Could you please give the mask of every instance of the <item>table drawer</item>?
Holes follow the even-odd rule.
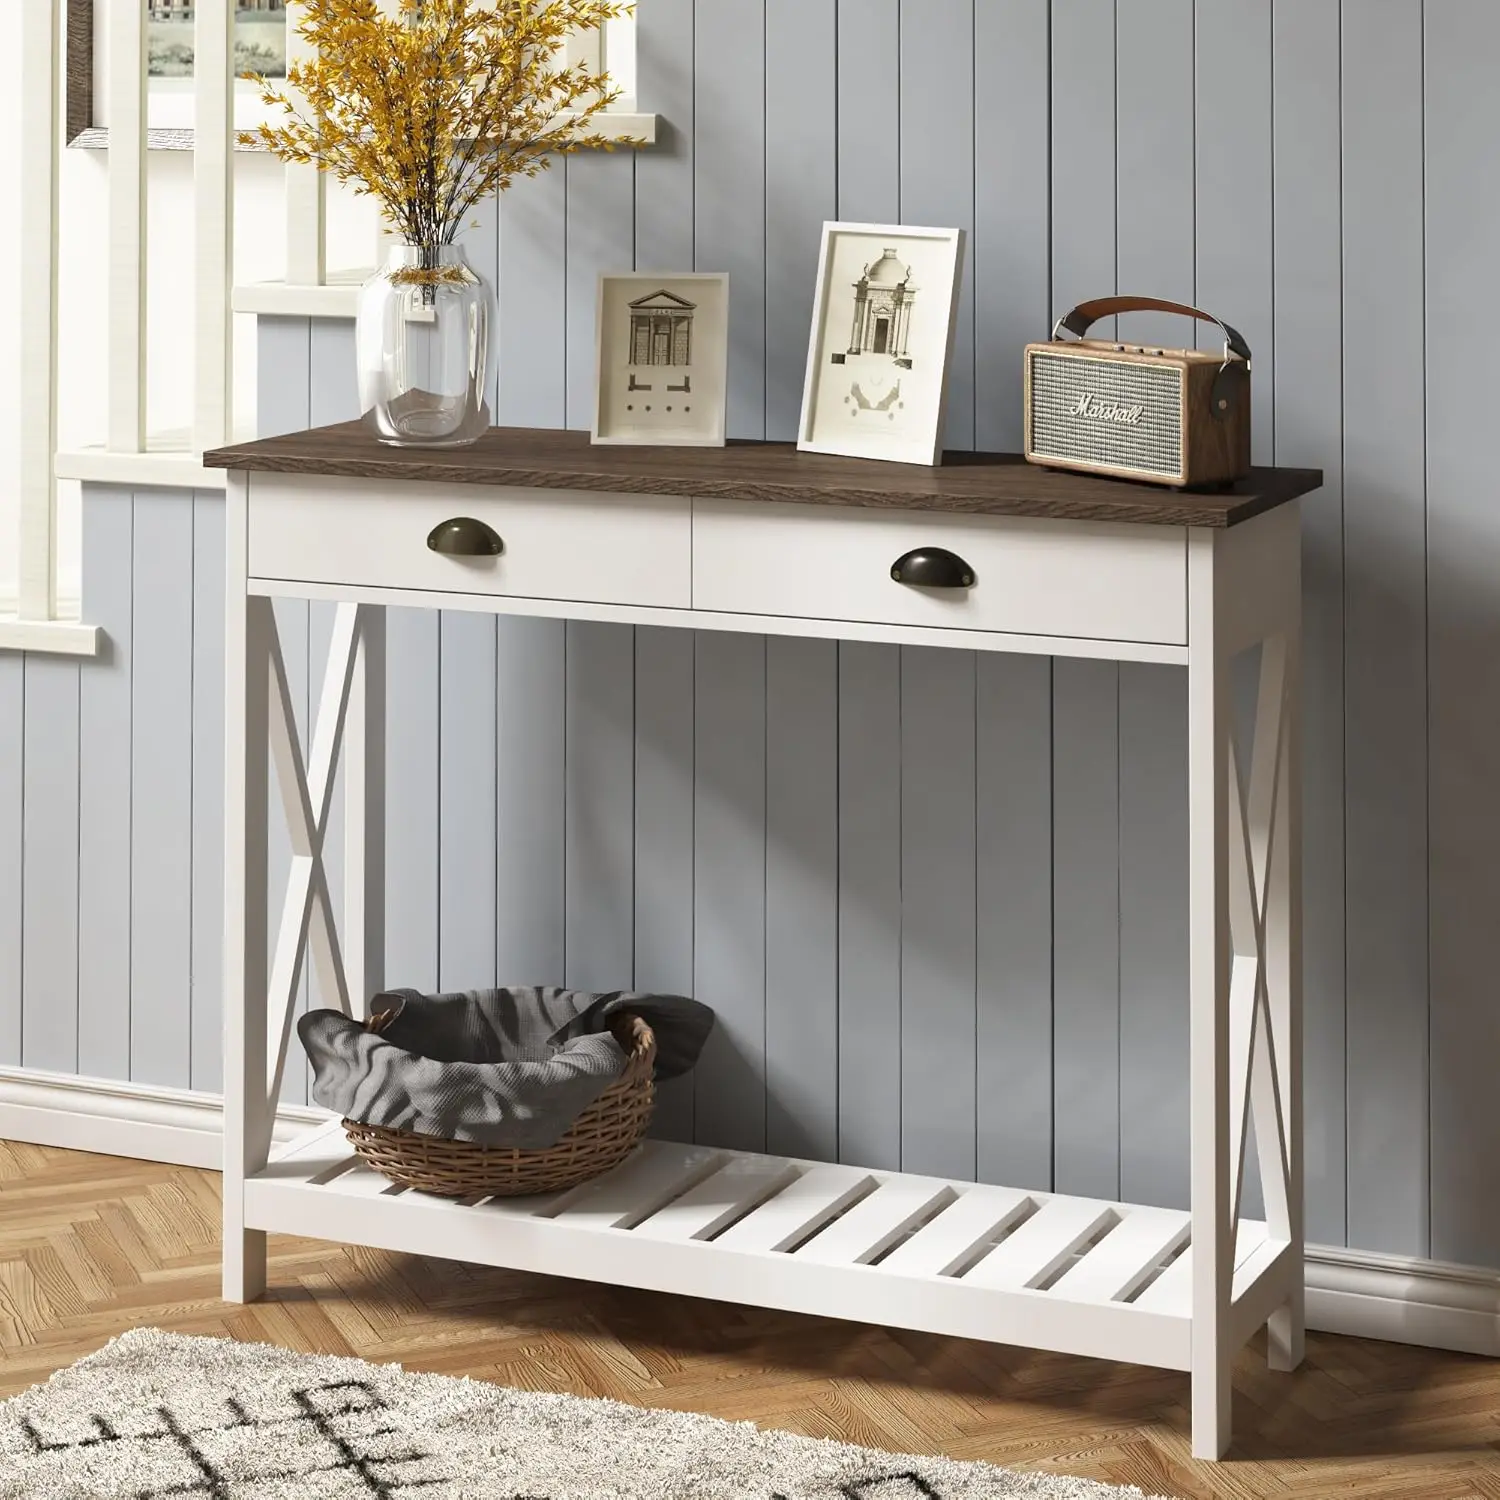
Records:
[[[283,476],[252,474],[249,489],[248,569],[251,577],[387,588],[687,608],[691,591],[691,514],[687,498],[320,478],[314,484]],[[435,527],[458,516],[481,522],[500,536],[504,550],[499,556],[457,556],[430,550],[426,539]]]
[[[694,505],[693,606],[699,610],[1167,644],[1186,642],[1186,532],[1180,527],[949,515],[781,504],[698,501]],[[942,547],[970,565],[972,587],[944,588],[915,586],[893,580],[891,567],[909,551]]]

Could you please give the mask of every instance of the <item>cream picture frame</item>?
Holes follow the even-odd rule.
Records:
[[[596,378],[591,431],[593,443],[680,446],[724,446],[727,404],[729,284],[726,272],[628,272],[600,274],[596,307]]]
[[[806,451],[926,465],[941,462],[948,375],[953,346],[965,235],[962,229],[827,222],[823,227],[797,446]]]

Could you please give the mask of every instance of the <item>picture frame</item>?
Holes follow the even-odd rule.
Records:
[[[941,463],[949,366],[951,362],[965,235],[963,229],[884,225],[831,221],[823,226],[797,445],[799,450],[925,465]]]
[[[724,446],[727,400],[729,286],[726,272],[624,272],[599,275],[596,309],[596,381],[590,439],[597,444],[672,446]]]
[[[155,59],[148,65],[147,148],[153,150],[192,150],[194,138],[192,75],[181,54],[193,27],[184,0],[140,0],[148,9],[148,44]],[[109,126],[100,117],[105,91],[97,74],[108,64],[99,43],[99,16],[105,8],[98,0],[65,0],[66,145],[77,148],[108,148]],[[227,0],[236,4],[237,67],[260,68],[273,78],[284,75],[287,52],[288,11],[284,0]],[[250,129],[271,117],[255,85],[237,77],[233,82],[235,131]],[[254,150],[263,148],[239,146],[235,149]]]

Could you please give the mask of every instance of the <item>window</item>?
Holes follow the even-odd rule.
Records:
[[[23,147],[0,162],[0,203],[21,232],[0,243],[0,274],[18,288],[22,356],[0,378],[0,645],[92,651],[94,632],[56,622],[79,604],[77,481],[196,486],[206,483],[196,452],[234,435],[235,394],[253,391],[253,339],[241,338],[233,378],[225,351],[236,344],[226,276],[203,260],[203,245],[234,262],[225,205],[237,194],[241,241],[235,281],[263,283],[246,289],[245,312],[327,313],[353,310],[354,285],[378,254],[372,212],[354,209],[313,172],[237,151],[230,161],[145,148],[192,146],[193,130],[218,101],[243,126],[258,103],[251,85],[236,84],[229,99],[198,76],[204,18],[226,74],[246,66],[277,73],[289,45],[287,0],[240,0],[230,15],[181,0],[29,0],[17,17],[20,45],[0,54],[0,83]],[[568,57],[609,71],[623,91],[611,123],[617,135],[654,139],[655,117],[636,114],[635,18],[628,15],[574,41]],[[86,7],[95,21],[93,53],[79,57],[76,27],[62,25]],[[204,277],[197,296],[179,296],[184,246],[197,244],[191,263]],[[115,150],[61,152],[62,142],[105,145],[114,124]],[[328,286],[328,260],[351,266],[342,284]],[[42,377],[62,357],[66,369],[60,382]],[[130,86],[141,73],[149,77],[144,97]],[[223,369],[223,381],[197,373]],[[59,427],[68,452],[56,453]]]

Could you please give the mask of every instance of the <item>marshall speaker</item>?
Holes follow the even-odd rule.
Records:
[[[1118,296],[1081,303],[1056,323],[1051,342],[1031,344],[1025,350],[1025,457],[1033,463],[1177,486],[1207,485],[1241,479],[1250,469],[1250,349],[1238,331],[1199,309],[1155,299]],[[1088,329],[1101,318],[1132,311],[1166,311],[1216,324],[1225,337],[1222,353],[1160,348],[1087,338]],[[1064,329],[1077,337],[1064,340]]]

